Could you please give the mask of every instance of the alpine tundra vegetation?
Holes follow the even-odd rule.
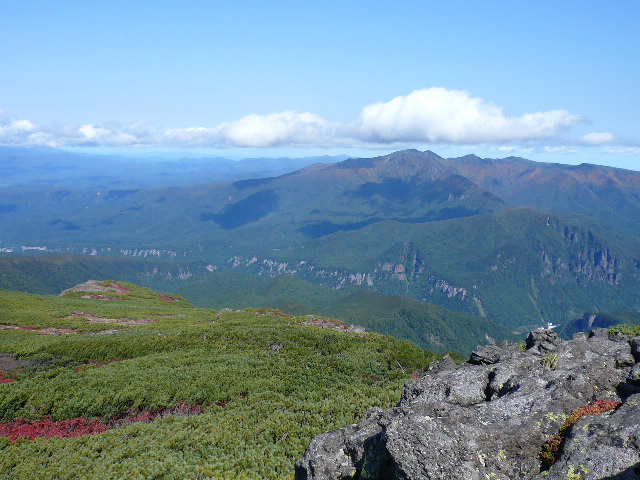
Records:
[[[0,321],[0,423],[0,479],[70,478],[222,478],[283,479],[293,475],[293,465],[315,434],[356,421],[371,406],[392,406],[406,381],[426,370],[430,361],[437,357],[410,343],[348,326],[337,320],[307,316],[291,316],[269,308],[246,311],[198,309],[178,295],[164,295],[126,282],[88,282],[59,296],[43,296],[0,290],[2,314]]]

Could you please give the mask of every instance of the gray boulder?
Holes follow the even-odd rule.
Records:
[[[446,359],[435,365],[417,382],[407,385],[397,407],[384,411],[373,409],[357,424],[323,434],[313,439],[304,455],[296,464],[295,479],[300,480],[372,479],[386,480],[516,479],[570,478],[586,480],[593,478],[638,478],[635,470],[640,460],[640,387],[637,381],[639,340],[622,336],[610,337],[605,329],[564,342],[551,330],[533,331],[527,341],[527,351],[521,351],[513,344],[483,347],[474,353],[466,364],[456,365]],[[584,417],[571,427],[564,425],[571,413],[597,399],[610,400],[621,406],[612,413]],[[545,442],[562,431],[564,439],[555,464],[545,471],[540,455]]]

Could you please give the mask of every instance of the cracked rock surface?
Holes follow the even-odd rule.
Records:
[[[468,362],[458,366],[447,357],[431,365],[428,373],[417,382],[407,385],[398,406],[388,410],[370,409],[360,423],[319,435],[312,441],[304,455],[296,464],[295,480],[377,479],[381,480],[454,479],[476,480],[557,479],[640,479],[640,339],[621,335],[612,337],[603,329],[588,334],[576,334],[571,341],[562,341],[552,330],[539,330],[530,334],[524,352],[512,344],[485,346],[474,352]],[[572,412],[596,400],[609,400],[621,403],[618,408],[598,415],[584,416],[569,428],[565,425]],[[564,439],[553,466],[543,471],[540,453],[549,438],[561,432]]]

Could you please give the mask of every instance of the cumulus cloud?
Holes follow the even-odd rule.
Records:
[[[89,124],[85,124],[78,127],[67,128],[66,141],[77,146],[100,146],[104,145],[113,146],[126,146],[145,145],[144,139],[150,137],[149,132],[142,128],[137,124],[129,126],[122,126],[118,124],[99,125]]]
[[[165,135],[165,141],[169,143],[177,143],[182,145],[201,146],[221,145],[239,147],[267,147],[305,145],[317,145],[330,144],[332,140],[332,134],[335,130],[335,126],[318,116],[310,113],[298,113],[294,111],[283,112],[264,115],[250,114],[234,122],[224,123],[218,126],[210,128],[205,127],[168,130]]]
[[[467,92],[442,88],[429,88],[415,91],[406,96],[399,96],[386,103],[376,103],[365,107],[353,127],[354,134],[364,141],[375,143],[418,142],[463,144],[483,142],[505,142],[549,138],[557,135],[564,129],[582,120],[582,117],[563,110],[529,113],[519,117],[506,117],[501,108],[478,97],[471,97]]]
[[[615,143],[617,141],[617,137],[611,133],[605,132],[592,132],[581,137],[581,142],[585,145],[592,146],[596,146]]]
[[[28,120],[11,118],[0,110],[0,144],[32,146],[119,146],[182,147],[255,147],[309,146],[322,147],[338,146],[349,147],[420,143],[451,144],[492,144],[498,146],[549,142],[584,117],[562,110],[554,110],[511,117],[505,115],[500,107],[463,91],[428,87],[388,101],[365,106],[356,120],[345,124],[332,123],[315,114],[307,112],[301,113],[290,110],[262,115],[250,114],[239,119],[212,126],[199,126],[172,129],[150,128],[142,123],[125,125],[117,123],[86,123],[82,124],[38,126]],[[611,143],[612,134],[593,133],[584,136],[581,142],[591,145]]]
[[[11,118],[8,113],[0,109],[0,141],[8,143],[23,143],[32,134],[36,131],[36,126],[28,120],[16,120]]]
[[[328,135],[332,129],[329,123],[320,117],[310,113],[303,113],[299,114],[293,111],[287,111],[279,113],[264,115],[248,115],[237,121],[221,126],[221,136],[233,146],[256,147],[294,145],[317,144],[328,140]]]

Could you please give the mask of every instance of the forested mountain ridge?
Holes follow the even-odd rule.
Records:
[[[457,173],[497,195],[510,204],[529,205],[544,210],[556,210],[569,211],[589,215],[623,229],[639,234],[640,228],[636,219],[640,217],[640,174],[635,171],[589,164],[571,165],[541,163],[517,157],[510,157],[502,159],[481,159],[473,154],[464,157],[442,160],[445,164],[454,167]]]
[[[319,163],[276,177],[246,179],[220,184],[148,188],[75,189],[27,186],[0,189],[0,248],[17,253],[34,248],[100,256],[132,257],[139,273],[121,277],[157,286],[160,278],[177,283],[170,288],[188,296],[197,294],[199,305],[222,306],[241,297],[206,294],[206,285],[219,287],[220,272],[242,273],[241,281],[247,283],[251,274],[274,279],[288,277],[324,288],[322,294],[306,295],[310,290],[299,282],[273,305],[317,312],[328,307],[329,290],[348,292],[360,290],[429,302],[521,331],[551,322],[569,322],[589,312],[637,312],[640,287],[640,241],[636,235],[640,216],[640,172],[587,165],[573,166],[539,163],[517,158],[481,159],[473,155],[449,160],[429,151],[406,150],[374,158],[349,159],[333,164]]]

